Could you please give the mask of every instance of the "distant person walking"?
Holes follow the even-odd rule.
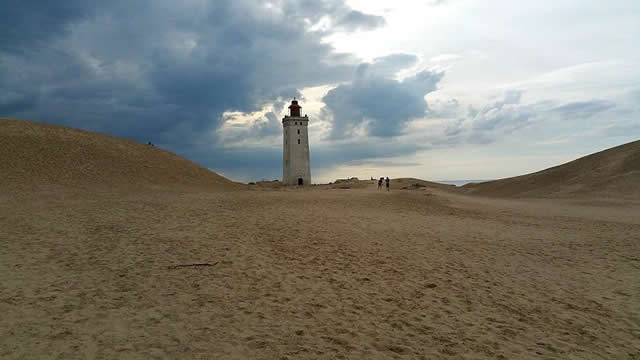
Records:
[[[384,178],[383,177],[380,177],[379,181],[378,179],[378,189],[379,191],[382,187],[382,183]]]
[[[386,190],[389,191],[390,189],[390,180],[387,176],[385,180]]]

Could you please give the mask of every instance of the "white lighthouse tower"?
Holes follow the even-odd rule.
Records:
[[[282,118],[283,130],[283,184],[290,185],[306,185],[311,184],[310,161],[308,135],[308,118],[306,114],[303,118],[300,112],[301,108],[298,104],[298,100],[294,99],[289,107],[290,111],[290,115]]]

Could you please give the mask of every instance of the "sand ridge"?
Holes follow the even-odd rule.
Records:
[[[170,152],[157,147],[111,136],[54,125],[18,120],[0,119],[0,186],[65,186],[90,188],[131,187],[144,188],[158,186],[165,187],[178,186],[205,187],[211,190],[232,190],[244,187]]]
[[[558,198],[588,197],[640,199],[640,140],[632,142],[591,154],[567,163],[537,172],[520,176],[475,184],[467,184],[461,188],[471,194],[495,197],[554,197]]]

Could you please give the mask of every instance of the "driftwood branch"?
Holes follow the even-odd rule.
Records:
[[[182,264],[169,266],[166,268],[170,269],[174,269],[188,267],[209,267],[214,266],[219,262],[216,262],[212,263],[202,263],[186,264]]]

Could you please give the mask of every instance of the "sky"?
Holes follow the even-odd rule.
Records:
[[[346,177],[414,177],[430,180],[493,179],[533,172],[640,138],[640,2],[633,0],[594,1],[588,0],[520,1],[500,0],[268,0],[111,0],[7,0],[0,3],[0,117],[18,118],[74,127],[156,144],[236,181],[273,180],[282,177],[282,119],[293,96],[297,97],[309,119],[312,181],[318,183]]]

